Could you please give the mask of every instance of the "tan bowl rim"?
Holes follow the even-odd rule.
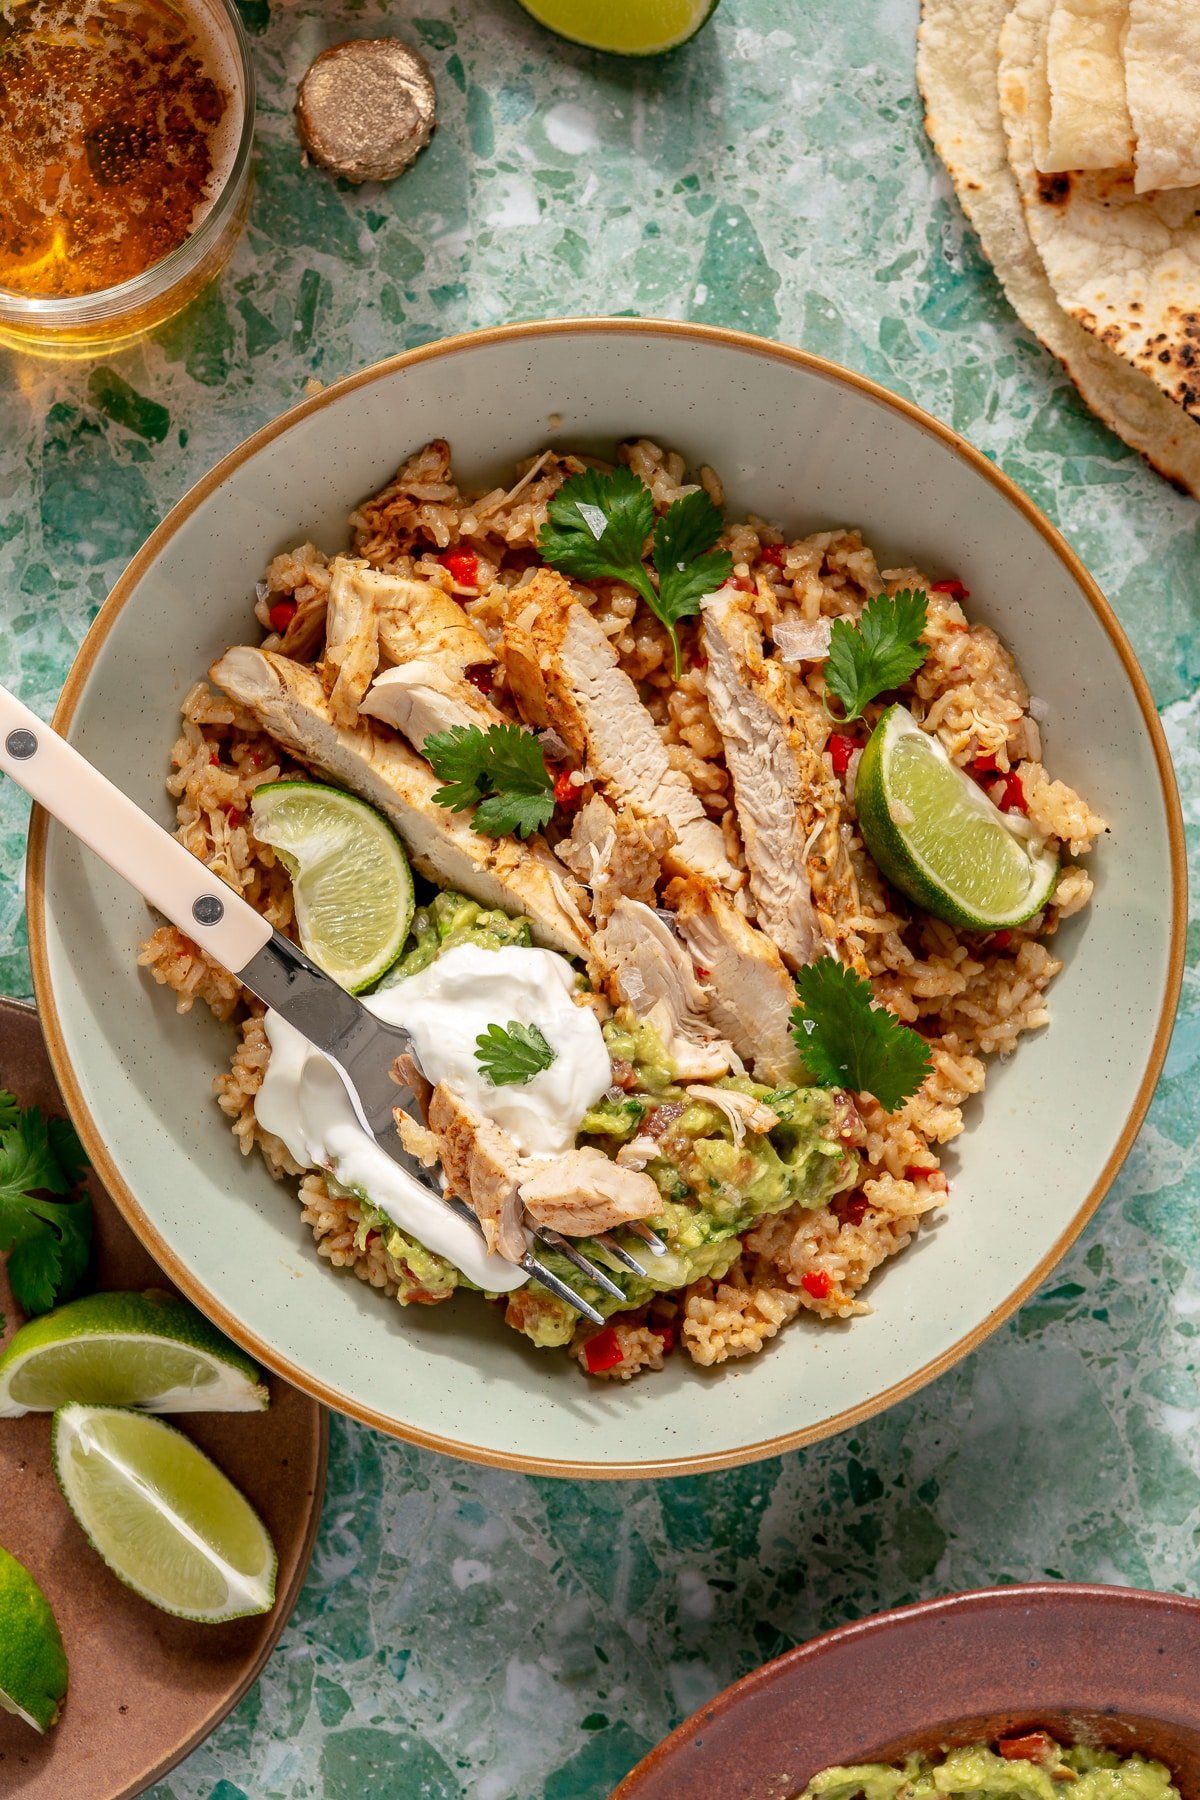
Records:
[[[1171,860],[1171,938],[1165,991],[1147,1065],[1114,1150],[1071,1221],[1048,1253],[1000,1305],[955,1344],[903,1380],[826,1420],[770,1439],[707,1454],[611,1463],[553,1459],[477,1446],[426,1432],[359,1404],[289,1362],[221,1306],[171,1251],[122,1178],[88,1110],[67,1052],[50,977],[47,945],[45,871],[48,816],[35,805],[30,828],[27,867],[27,915],[34,986],[52,1067],[73,1121],[95,1168],[128,1222],[178,1287],[230,1337],[277,1374],[342,1413],[426,1449],[531,1474],[571,1478],[622,1479],[693,1474],[765,1459],[840,1433],[913,1394],[975,1349],[1022,1305],[1075,1241],[1100,1204],[1131,1148],[1149,1106],[1168,1048],[1183,980],[1187,913],[1187,875],[1183,820],[1170,754],[1150,689],[1115,613],[1076,553],[1030,498],[967,440],[920,408],[868,378],[809,352],[735,330],[671,320],[587,317],[524,322],[460,334],[399,353],[342,379],[284,412],[230,451],[176,503],[124,570],[89,628],[67,676],[52,722],[67,736],[99,651],[135,587],[173,535],[215,488],[292,426],[359,388],[422,362],[458,354],[488,343],[534,341],[552,336],[645,335],[717,345],[797,366],[861,393],[936,437],[1009,501],[1043,537],[1083,593],[1121,660],[1152,743],[1166,816]]]

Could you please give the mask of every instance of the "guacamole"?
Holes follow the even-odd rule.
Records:
[[[1167,1767],[1136,1754],[1123,1758],[1116,1752],[1079,1746],[1065,1748],[1043,1732],[1032,1732],[1000,1741],[995,1751],[982,1744],[945,1751],[939,1761],[913,1754],[902,1767],[867,1764],[827,1768],[812,1779],[799,1800],[933,1800],[943,1796],[968,1795],[983,1800],[1063,1800],[1068,1793],[1071,1800],[1180,1800]]]
[[[387,987],[428,967],[442,951],[466,942],[496,949],[508,946],[528,947],[532,944],[531,922],[523,916],[511,917],[499,909],[487,909],[457,891],[444,889],[414,914],[407,949],[379,985]]]

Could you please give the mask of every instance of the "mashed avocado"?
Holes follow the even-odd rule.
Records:
[[[457,891],[445,890],[437,894],[428,905],[417,909],[412,922],[408,948],[380,985],[389,986],[428,967],[442,951],[466,943],[494,949],[508,946],[529,947],[532,942],[530,921],[522,916],[512,917],[497,909],[486,909]]]
[[[982,1744],[946,1751],[940,1760],[912,1755],[902,1767],[868,1764],[828,1768],[813,1778],[800,1800],[936,1800],[940,1796],[969,1795],[984,1800],[1063,1800],[1068,1793],[1071,1800],[1180,1800],[1167,1768],[1135,1754],[1124,1759],[1115,1752],[1079,1746],[1065,1748],[1042,1732],[1002,1741],[1003,1755]],[[1027,1745],[1031,1754],[1020,1754]]]

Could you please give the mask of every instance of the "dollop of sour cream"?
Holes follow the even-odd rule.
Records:
[[[577,976],[565,958],[551,951],[511,946],[493,949],[466,943],[441,953],[427,968],[362,1000],[377,1017],[408,1030],[417,1060],[429,1081],[452,1083],[476,1111],[497,1121],[525,1155],[554,1156],[572,1148],[582,1117],[611,1084],[611,1063],[595,1013],[573,1002]],[[331,1063],[279,1015],[268,1010],[264,1023],[272,1054],[254,1108],[260,1126],[281,1139],[297,1162],[329,1171],[341,1185],[363,1193],[398,1226],[453,1263],[474,1282],[493,1291],[507,1291],[525,1281],[525,1273],[505,1259],[487,1253],[478,1234],[389,1156],[359,1124],[342,1082]],[[538,1027],[555,1054],[552,1064],[525,1083],[492,1087],[476,1061],[476,1038],[494,1023],[506,1028],[514,1021]]]

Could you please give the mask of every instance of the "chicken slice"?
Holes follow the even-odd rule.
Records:
[[[339,729],[332,720],[321,683],[312,669],[279,655],[243,645],[229,650],[210,670],[211,680],[231,698],[248,707],[266,731],[297,759],[353,791],[387,816],[399,831],[419,872],[440,885],[464,890],[483,905],[529,916],[537,943],[587,960],[592,933],[580,905],[585,896],[541,840],[492,839],[471,830],[468,817],[434,804],[431,796],[440,784],[429,765],[398,738],[363,721],[351,729]]]
[[[752,597],[727,586],[702,601],[704,645],[708,661],[706,688],[711,714],[723,740],[758,922],[790,968],[799,968],[821,953],[821,938],[805,861],[812,793],[821,773],[821,760],[790,715],[788,673],[763,655],[762,630],[752,610]]]
[[[780,1124],[779,1115],[763,1102],[736,1089],[723,1089],[696,1083],[688,1086],[689,1098],[704,1101],[723,1113],[731,1126],[735,1147],[742,1144],[747,1129],[760,1134],[768,1132]]]
[[[571,1150],[560,1156],[526,1158],[500,1126],[478,1114],[453,1087],[443,1082],[434,1089],[428,1113],[429,1129],[437,1136],[449,1188],[473,1205],[490,1244],[512,1260],[519,1260],[526,1248],[520,1225],[522,1207],[536,1223],[572,1237],[583,1237],[661,1212],[660,1191],[649,1176],[621,1167],[592,1146]]]
[[[329,710],[334,723],[340,727],[352,726],[379,662],[378,614],[375,597],[370,587],[359,579],[357,567],[344,558],[337,558],[332,565],[326,622],[326,644],[320,672],[329,692]]]
[[[513,1142],[498,1125],[476,1113],[455,1089],[443,1082],[434,1087],[428,1110],[428,1127],[437,1142],[448,1191],[469,1202],[479,1219],[488,1250],[518,1263],[526,1253],[527,1245],[522,1224],[522,1205],[518,1190],[522,1161]]]
[[[495,654],[455,600],[432,582],[385,573],[349,557],[337,557],[332,566],[331,598],[335,588],[372,606],[377,616],[380,649],[393,663],[400,664],[419,656],[437,660],[461,673],[465,668],[495,664]]]
[[[530,583],[512,591],[504,627],[502,651],[511,691],[523,716],[537,727],[552,727],[620,814],[631,805],[643,819],[665,819],[676,837],[665,853],[665,865],[676,874],[701,876],[736,891],[743,877],[728,859],[721,827],[709,817],[684,773],[671,767],[666,748],[632,681],[618,666],[617,656],[598,621],[574,598],[566,581],[553,570],[541,569]]]
[[[664,854],[674,840],[674,832],[665,820],[642,820],[629,806],[618,812],[595,792],[577,814],[569,838],[559,843],[555,853],[592,893],[592,915],[598,922],[607,919],[622,896],[652,905]]]
[[[696,979],[691,957],[656,911],[639,901],[620,899],[594,942],[597,959],[607,970],[610,996],[631,1006],[638,1018],[655,1025],[667,1056],[681,1080],[707,1080],[726,1073],[738,1062],[731,1045],[721,1038],[708,1014],[708,1000]]]
[[[674,910],[678,929],[688,948],[702,980],[711,1020],[759,1079],[774,1084],[799,1078],[803,1069],[790,1031],[790,1013],[797,1001],[794,985],[776,947],[709,884],[694,880],[674,879],[665,890],[666,904]]]
[[[441,662],[425,658],[418,658],[378,674],[358,708],[359,715],[377,718],[397,729],[420,751],[429,735],[459,726],[476,726],[482,730],[503,722],[503,715],[467,680]]]

